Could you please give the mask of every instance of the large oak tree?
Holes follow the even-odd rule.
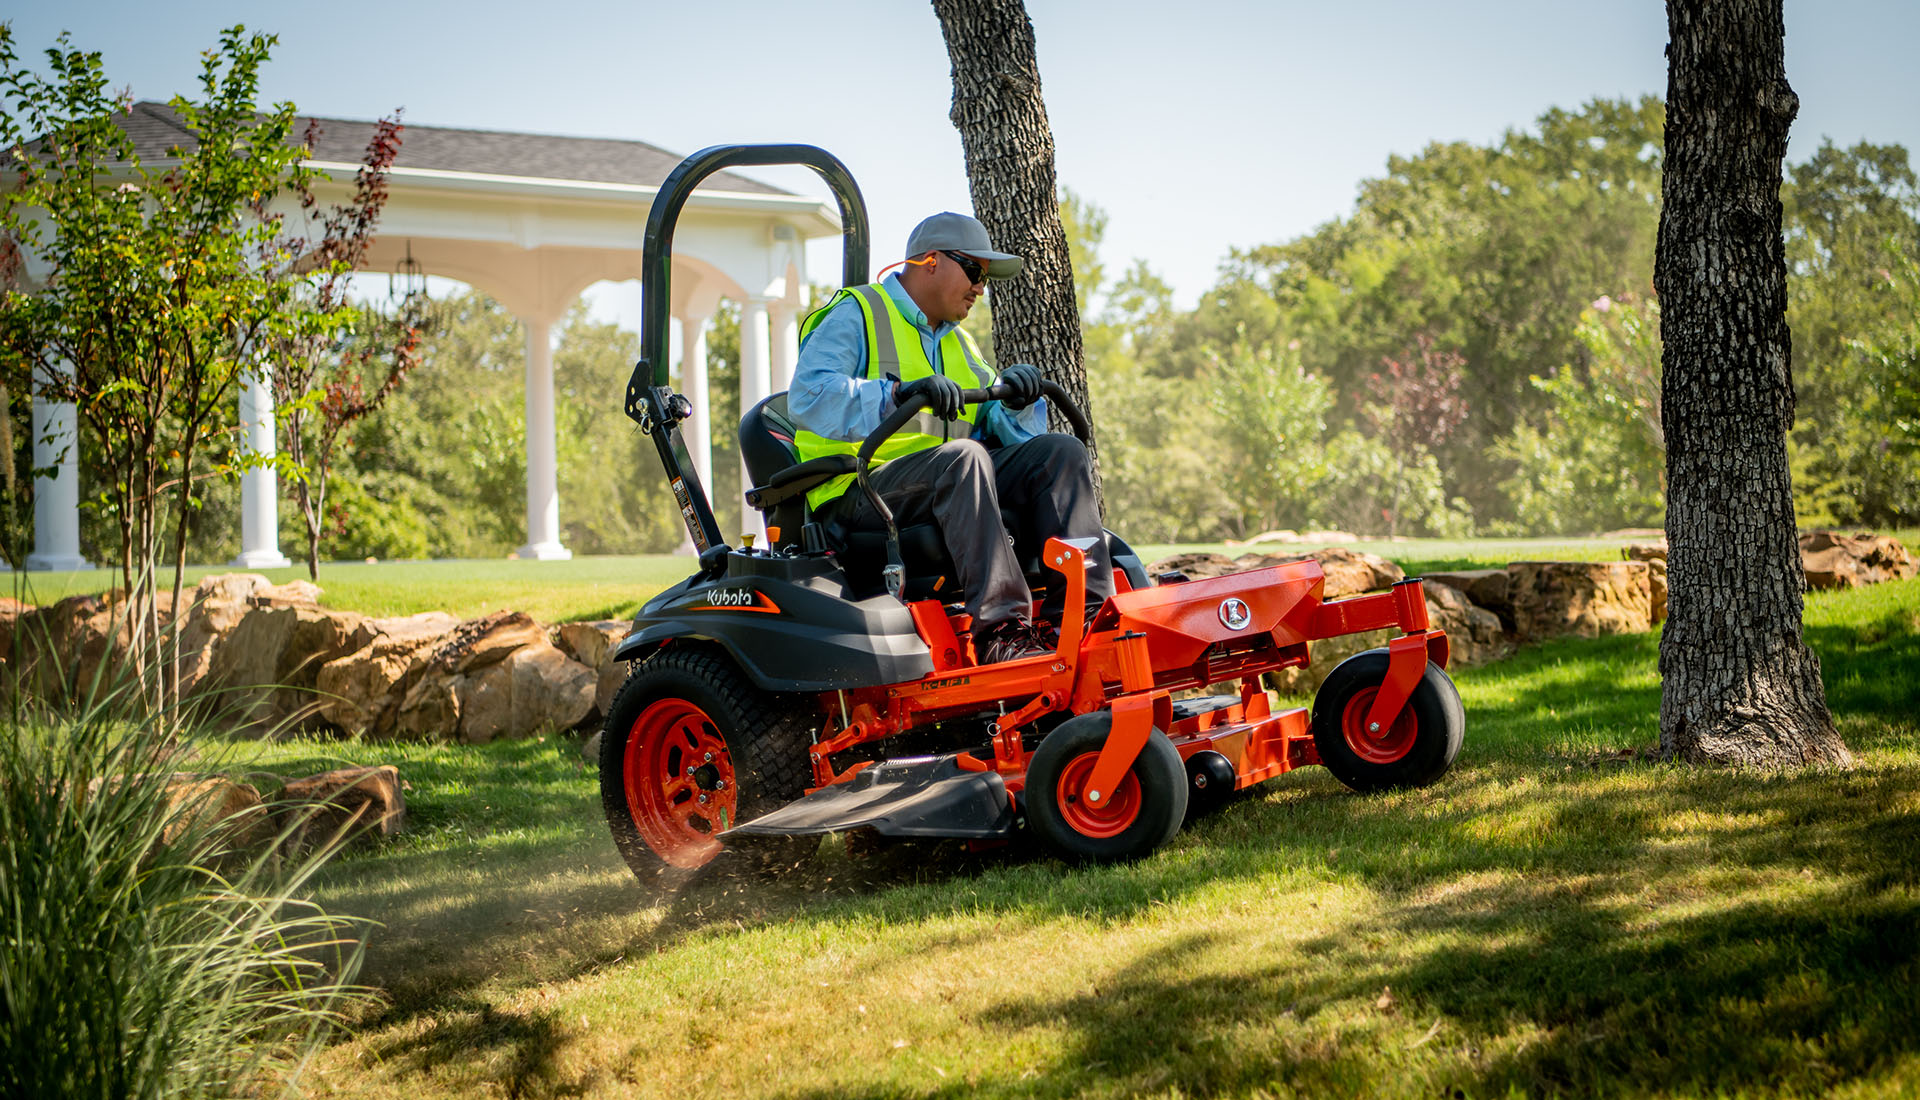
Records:
[[[1663,419],[1668,448],[1669,617],[1661,642],[1663,754],[1688,762],[1781,765],[1850,761],[1826,706],[1819,663],[1802,637],[1803,586],[1786,444],[1794,413],[1780,192],[1788,131],[1799,104],[1784,74],[1783,0],[1669,0],[1669,82],[1662,210],[1654,278],[1662,307]]]

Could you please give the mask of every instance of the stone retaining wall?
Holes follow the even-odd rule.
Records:
[[[514,611],[463,622],[441,611],[385,620],[318,607],[321,589],[305,581],[273,587],[260,575],[239,573],[207,577],[191,594],[179,633],[181,697],[195,700],[214,720],[244,732],[311,727],[377,739],[486,741],[578,726],[599,716],[620,680],[610,654],[627,623],[572,624],[556,629]],[[46,608],[0,605],[0,659],[7,661],[7,681],[52,699],[76,699],[89,691],[106,653],[125,644],[124,628],[113,638],[118,607],[112,595],[72,597]]]

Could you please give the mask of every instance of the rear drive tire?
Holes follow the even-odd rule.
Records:
[[[1429,661],[1401,713],[1386,731],[1368,731],[1366,717],[1387,675],[1390,657],[1387,649],[1374,649],[1355,655],[1336,667],[1319,689],[1313,704],[1312,727],[1315,746],[1323,764],[1350,789],[1363,792],[1422,787],[1437,781],[1448,771],[1462,746],[1465,714],[1454,684],[1444,671]]]
[[[757,689],[722,653],[691,646],[674,645],[633,670],[615,698],[602,733],[600,778],[603,808],[618,850],[643,883],[676,870],[689,871],[709,864],[726,851],[757,871],[781,870],[802,863],[818,846],[818,837],[756,838],[750,845],[723,845],[715,834],[799,798],[810,780],[808,708]]]
[[[1079,798],[1079,790],[1092,770],[1112,726],[1112,713],[1101,711],[1072,718],[1048,733],[1031,759],[1024,790],[1028,824],[1050,852],[1070,862],[1131,860],[1147,855],[1169,840],[1180,829],[1188,804],[1187,775],[1177,750],[1163,733],[1154,729],[1120,785],[1098,808]]]

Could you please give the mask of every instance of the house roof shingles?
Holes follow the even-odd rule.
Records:
[[[423,126],[404,122],[396,167],[543,179],[557,179],[658,187],[683,158],[646,142]],[[190,142],[190,136],[173,110],[166,104],[143,100],[119,119],[143,162],[165,158],[172,147]],[[311,159],[324,162],[359,164],[376,127],[373,122],[300,115],[294,133],[303,138],[310,118],[321,127]],[[701,189],[780,195],[793,193],[723,170],[702,182]]]

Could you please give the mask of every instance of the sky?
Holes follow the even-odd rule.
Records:
[[[1210,286],[1231,249],[1285,241],[1350,212],[1360,181],[1383,174],[1389,155],[1413,155],[1433,141],[1495,142],[1554,107],[1576,109],[1593,98],[1665,93],[1665,5],[1644,0],[1602,6],[1565,0],[1340,3],[1236,0],[1028,0],[1060,181],[1109,215],[1101,259],[1112,275],[1141,258],[1189,305]],[[930,212],[970,209],[961,140],[949,121],[950,65],[933,8],[920,0],[811,0],[807,3],[559,0],[328,6],[272,0],[66,0],[62,3],[6,1],[18,51],[35,56],[68,29],[77,48],[102,51],[110,82],[151,100],[194,88],[200,53],[234,22],[279,35],[262,96],[322,116],[372,119],[402,107],[409,123],[643,140],[681,154],[722,142],[807,142],[824,147],[847,163],[868,200],[877,267],[897,257],[913,224]],[[1911,59],[1920,35],[1920,4],[1910,0],[1786,0],[1787,73],[1801,101],[1788,159],[1805,159],[1823,137],[1920,146],[1920,69]],[[827,199],[828,193],[806,169],[752,171],[766,182]],[[837,278],[837,241],[812,245],[809,276],[818,283]],[[605,288],[595,311],[632,320],[638,291]]]

